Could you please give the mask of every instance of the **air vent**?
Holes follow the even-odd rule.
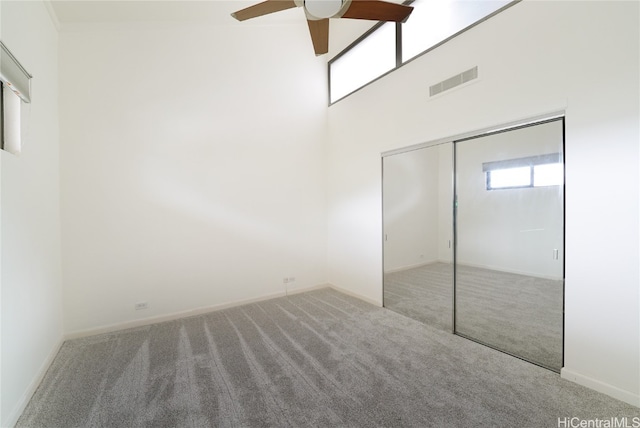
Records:
[[[478,68],[477,66],[470,69],[452,77],[445,80],[434,85],[430,86],[430,96],[434,96],[448,90],[477,78],[478,76]]]

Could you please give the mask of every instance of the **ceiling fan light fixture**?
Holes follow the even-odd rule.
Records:
[[[315,18],[320,19],[324,19],[333,17],[340,12],[344,4],[344,0],[304,0],[304,7],[307,12]]]
[[[230,15],[239,21],[254,18],[288,9],[299,7],[303,7],[316,56],[328,53],[329,31],[329,18],[342,18],[378,21],[384,21],[405,22],[414,7],[385,0],[265,0],[261,2],[237,11]]]

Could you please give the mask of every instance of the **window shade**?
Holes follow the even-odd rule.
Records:
[[[30,102],[31,95],[30,90],[30,82],[31,76],[12,54],[4,44],[0,40],[0,78],[5,84],[5,88],[10,89],[25,102]]]
[[[21,123],[20,119],[21,107],[21,99],[13,92],[6,89],[6,85],[2,91],[3,101],[3,124],[2,149],[14,154],[20,154],[21,148]]]
[[[552,153],[550,154],[546,154],[528,157],[489,162],[483,163],[483,172],[501,169],[506,169],[527,166],[532,166],[546,164],[562,163],[561,153]]]

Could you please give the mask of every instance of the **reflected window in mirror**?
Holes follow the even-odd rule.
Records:
[[[552,186],[564,185],[564,168],[562,163],[549,164],[537,165],[533,167],[533,187]]]
[[[486,174],[486,190],[510,189],[534,187],[555,186],[563,185],[564,181],[564,168],[561,157],[558,153],[555,153],[538,156],[483,163],[483,170]]]

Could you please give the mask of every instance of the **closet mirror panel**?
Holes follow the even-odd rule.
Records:
[[[383,203],[384,275],[383,300],[386,308],[433,326],[453,332],[453,267],[452,263],[453,205],[453,143],[446,143],[383,157]]]
[[[456,251],[455,256],[455,333],[556,371],[561,370],[563,359],[564,208],[563,121],[555,120],[549,122],[455,142],[456,181],[455,186]]]

